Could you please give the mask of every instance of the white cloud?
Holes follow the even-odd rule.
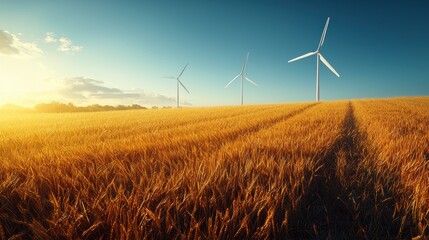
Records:
[[[82,52],[83,48],[82,46],[74,45],[71,39],[64,37],[57,38],[55,33],[53,32],[47,32],[44,39],[46,43],[51,44],[58,44],[57,50],[61,52],[70,53]]]
[[[58,39],[56,37],[54,32],[47,32],[45,38],[45,42],[48,43],[54,43],[58,41]]]
[[[73,45],[71,40],[67,38],[63,37],[62,37],[58,40],[60,44],[60,46],[56,49],[62,52],[71,53],[75,52],[79,52],[82,51],[83,47],[81,46],[79,46]]]
[[[68,77],[66,78],[45,78],[45,80],[33,80],[31,82],[20,82],[10,87],[8,92],[7,86],[2,86],[0,81],[0,104],[11,103],[17,104],[23,106],[31,107],[39,103],[46,103],[54,101],[66,103],[72,102],[78,106],[95,104],[106,105],[126,105],[137,104],[148,107],[155,106],[176,106],[176,98],[167,96],[160,94],[147,92],[142,89],[121,89],[109,86],[102,81],[84,77]],[[192,106],[190,102],[182,101],[180,105],[187,106]],[[9,92],[14,93],[10,96],[6,95]],[[19,94],[13,89],[19,89]]]
[[[154,93],[148,93],[141,89],[125,90],[117,88],[106,86],[103,81],[95,80],[90,78],[80,77],[69,77],[71,78],[53,79],[48,80],[55,86],[49,93],[38,94],[38,95],[51,96],[50,101],[71,102],[79,105],[92,104],[99,104],[118,105],[122,104],[126,105],[133,104],[139,104],[145,106],[151,106],[155,105],[160,106],[175,106],[176,98]],[[192,106],[189,102],[183,102],[182,105]],[[45,103],[48,99],[44,99]]]
[[[30,58],[39,56],[39,55],[43,54],[43,51],[34,43],[24,42],[19,39],[18,36],[9,32],[4,30],[0,30],[0,54],[12,56],[26,57],[30,57]]]

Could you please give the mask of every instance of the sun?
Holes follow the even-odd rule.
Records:
[[[46,80],[53,76],[53,73],[43,64],[33,59],[17,58],[0,56],[0,66],[2,66],[0,73],[0,104],[9,103],[17,103],[30,94],[48,88]]]

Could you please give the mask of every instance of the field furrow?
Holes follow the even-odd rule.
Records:
[[[47,155],[53,155],[51,159],[62,159],[65,152],[71,159],[101,158],[117,158],[124,155],[137,155],[147,158],[159,152],[175,156],[177,150],[183,151],[183,146],[194,145],[198,143],[210,144],[210,141],[215,141],[229,135],[236,135],[248,128],[252,128],[266,121],[279,118],[307,104],[296,104],[286,109],[278,106],[273,108],[269,107],[260,111],[248,111],[235,117],[219,118],[207,121],[202,121],[197,117],[192,124],[176,125],[163,129],[141,130],[137,123],[127,122],[110,122],[107,126],[102,125],[97,132],[76,130],[72,135],[69,131],[75,126],[62,127],[58,125],[52,134],[52,126],[26,126],[28,130],[35,128],[35,131],[22,131],[23,136],[16,136],[14,132],[9,133],[9,136],[3,138],[0,145],[0,152],[14,162],[24,161],[24,165],[28,160],[37,161]],[[153,120],[147,118],[144,124]],[[254,121],[242,121],[248,118]],[[214,131],[207,131],[208,126]],[[102,116],[96,116],[97,120]],[[192,119],[192,115],[187,117]],[[35,120],[35,124],[40,123]],[[102,156],[97,156],[98,152]]]
[[[379,217],[389,220],[385,223],[392,227],[390,233],[391,237],[403,237],[429,234],[428,222],[429,218],[429,163],[425,156],[429,142],[429,129],[426,117],[427,113],[422,107],[421,111],[408,108],[402,100],[391,100],[392,104],[376,101],[356,101],[358,114],[359,130],[362,134],[365,147],[366,160],[361,164],[362,172],[371,170],[372,178],[381,183],[371,192],[379,192],[379,202],[390,202],[390,207],[386,208],[385,212],[379,211]],[[387,191],[393,194],[385,194]]]
[[[228,107],[224,111],[220,111],[204,109],[197,111],[190,109],[183,109],[181,112],[176,109],[166,109],[143,111],[127,111],[127,121],[123,120],[124,113],[108,113],[102,112],[77,114],[73,113],[59,114],[31,114],[24,116],[19,115],[5,116],[0,116],[0,136],[1,146],[14,145],[16,149],[24,149],[27,151],[34,149],[38,150],[44,146],[49,146],[49,149],[53,151],[63,149],[64,145],[78,148],[89,144],[110,142],[116,140],[122,141],[127,138],[151,135],[159,136],[161,132],[174,132],[194,124],[210,124],[220,119],[225,120],[230,119],[232,120],[244,117],[252,117],[257,113],[265,114],[273,109],[280,109],[281,107],[277,105],[269,105],[267,106],[260,106],[246,107],[239,109]],[[87,138],[81,138],[82,134]],[[32,132],[27,130],[32,128]],[[26,141],[26,139],[31,139],[31,141]]]
[[[230,238],[234,237],[243,238],[268,236],[275,237],[286,235],[297,238],[315,236],[313,233],[298,230],[299,225],[302,229],[308,219],[302,218],[301,211],[306,211],[304,205],[310,200],[306,198],[308,192],[312,191],[310,186],[314,182],[322,167],[321,160],[327,153],[341,133],[341,128],[336,128],[343,120],[346,111],[345,104],[328,104],[319,105],[300,114],[249,135],[244,135],[226,145],[219,151],[207,160],[196,163],[195,170],[192,165],[183,170],[182,177],[172,178],[167,187],[173,191],[167,195],[178,196],[179,202],[184,199],[189,205],[167,204],[171,201],[165,198],[166,204],[155,204],[151,210],[156,216],[168,216],[167,220],[171,224],[178,223],[177,228],[170,232],[166,229],[159,229],[151,238],[160,237],[160,231],[166,237],[180,233],[185,236],[197,231],[199,236]],[[190,221],[198,222],[197,229],[182,224]],[[325,115],[326,110],[336,108],[329,116]],[[314,140],[312,147],[306,145],[309,140]],[[184,183],[177,179],[189,179]],[[175,208],[169,211],[168,207]]]
[[[359,160],[359,156],[355,140],[356,136],[354,113],[353,107],[350,102],[343,102],[341,118],[336,121],[338,132],[334,141],[326,150],[326,153],[321,156],[320,161],[320,168],[318,174],[313,181],[304,197],[303,205],[298,213],[303,216],[302,219],[312,219],[309,221],[302,221],[296,224],[296,228],[301,230],[293,236],[298,239],[303,237],[308,238],[326,239],[330,238],[335,239],[347,237],[357,236],[356,224],[353,220],[353,214],[349,197],[349,189],[343,185],[345,176],[354,171]],[[347,166],[347,173],[343,170]]]

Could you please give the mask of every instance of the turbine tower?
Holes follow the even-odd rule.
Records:
[[[187,63],[181,72],[178,76],[179,77],[174,77],[168,76],[163,78],[173,79],[177,80],[177,108],[179,108],[179,83],[189,94],[189,92],[180,80],[180,78],[187,67],[188,65]]]
[[[241,77],[241,105],[243,105],[243,79],[247,80],[248,81],[253,84],[253,85],[258,86],[256,83],[246,76],[244,75],[248,60],[249,54],[250,53],[247,53],[242,70],[241,70],[240,74],[233,78],[225,87],[226,88],[239,77]]]
[[[328,17],[320,40],[319,45],[316,51],[308,53],[288,61],[289,63],[314,55],[316,55],[317,60],[316,73],[316,101],[320,101],[319,81],[319,59],[338,77],[340,76],[336,71],[322,55],[320,52],[321,48],[323,45],[325,38],[330,18]]]

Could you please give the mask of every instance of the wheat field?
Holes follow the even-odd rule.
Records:
[[[0,114],[0,239],[342,239],[429,239],[429,97],[378,99],[250,106],[143,110],[84,113],[40,113]]]

